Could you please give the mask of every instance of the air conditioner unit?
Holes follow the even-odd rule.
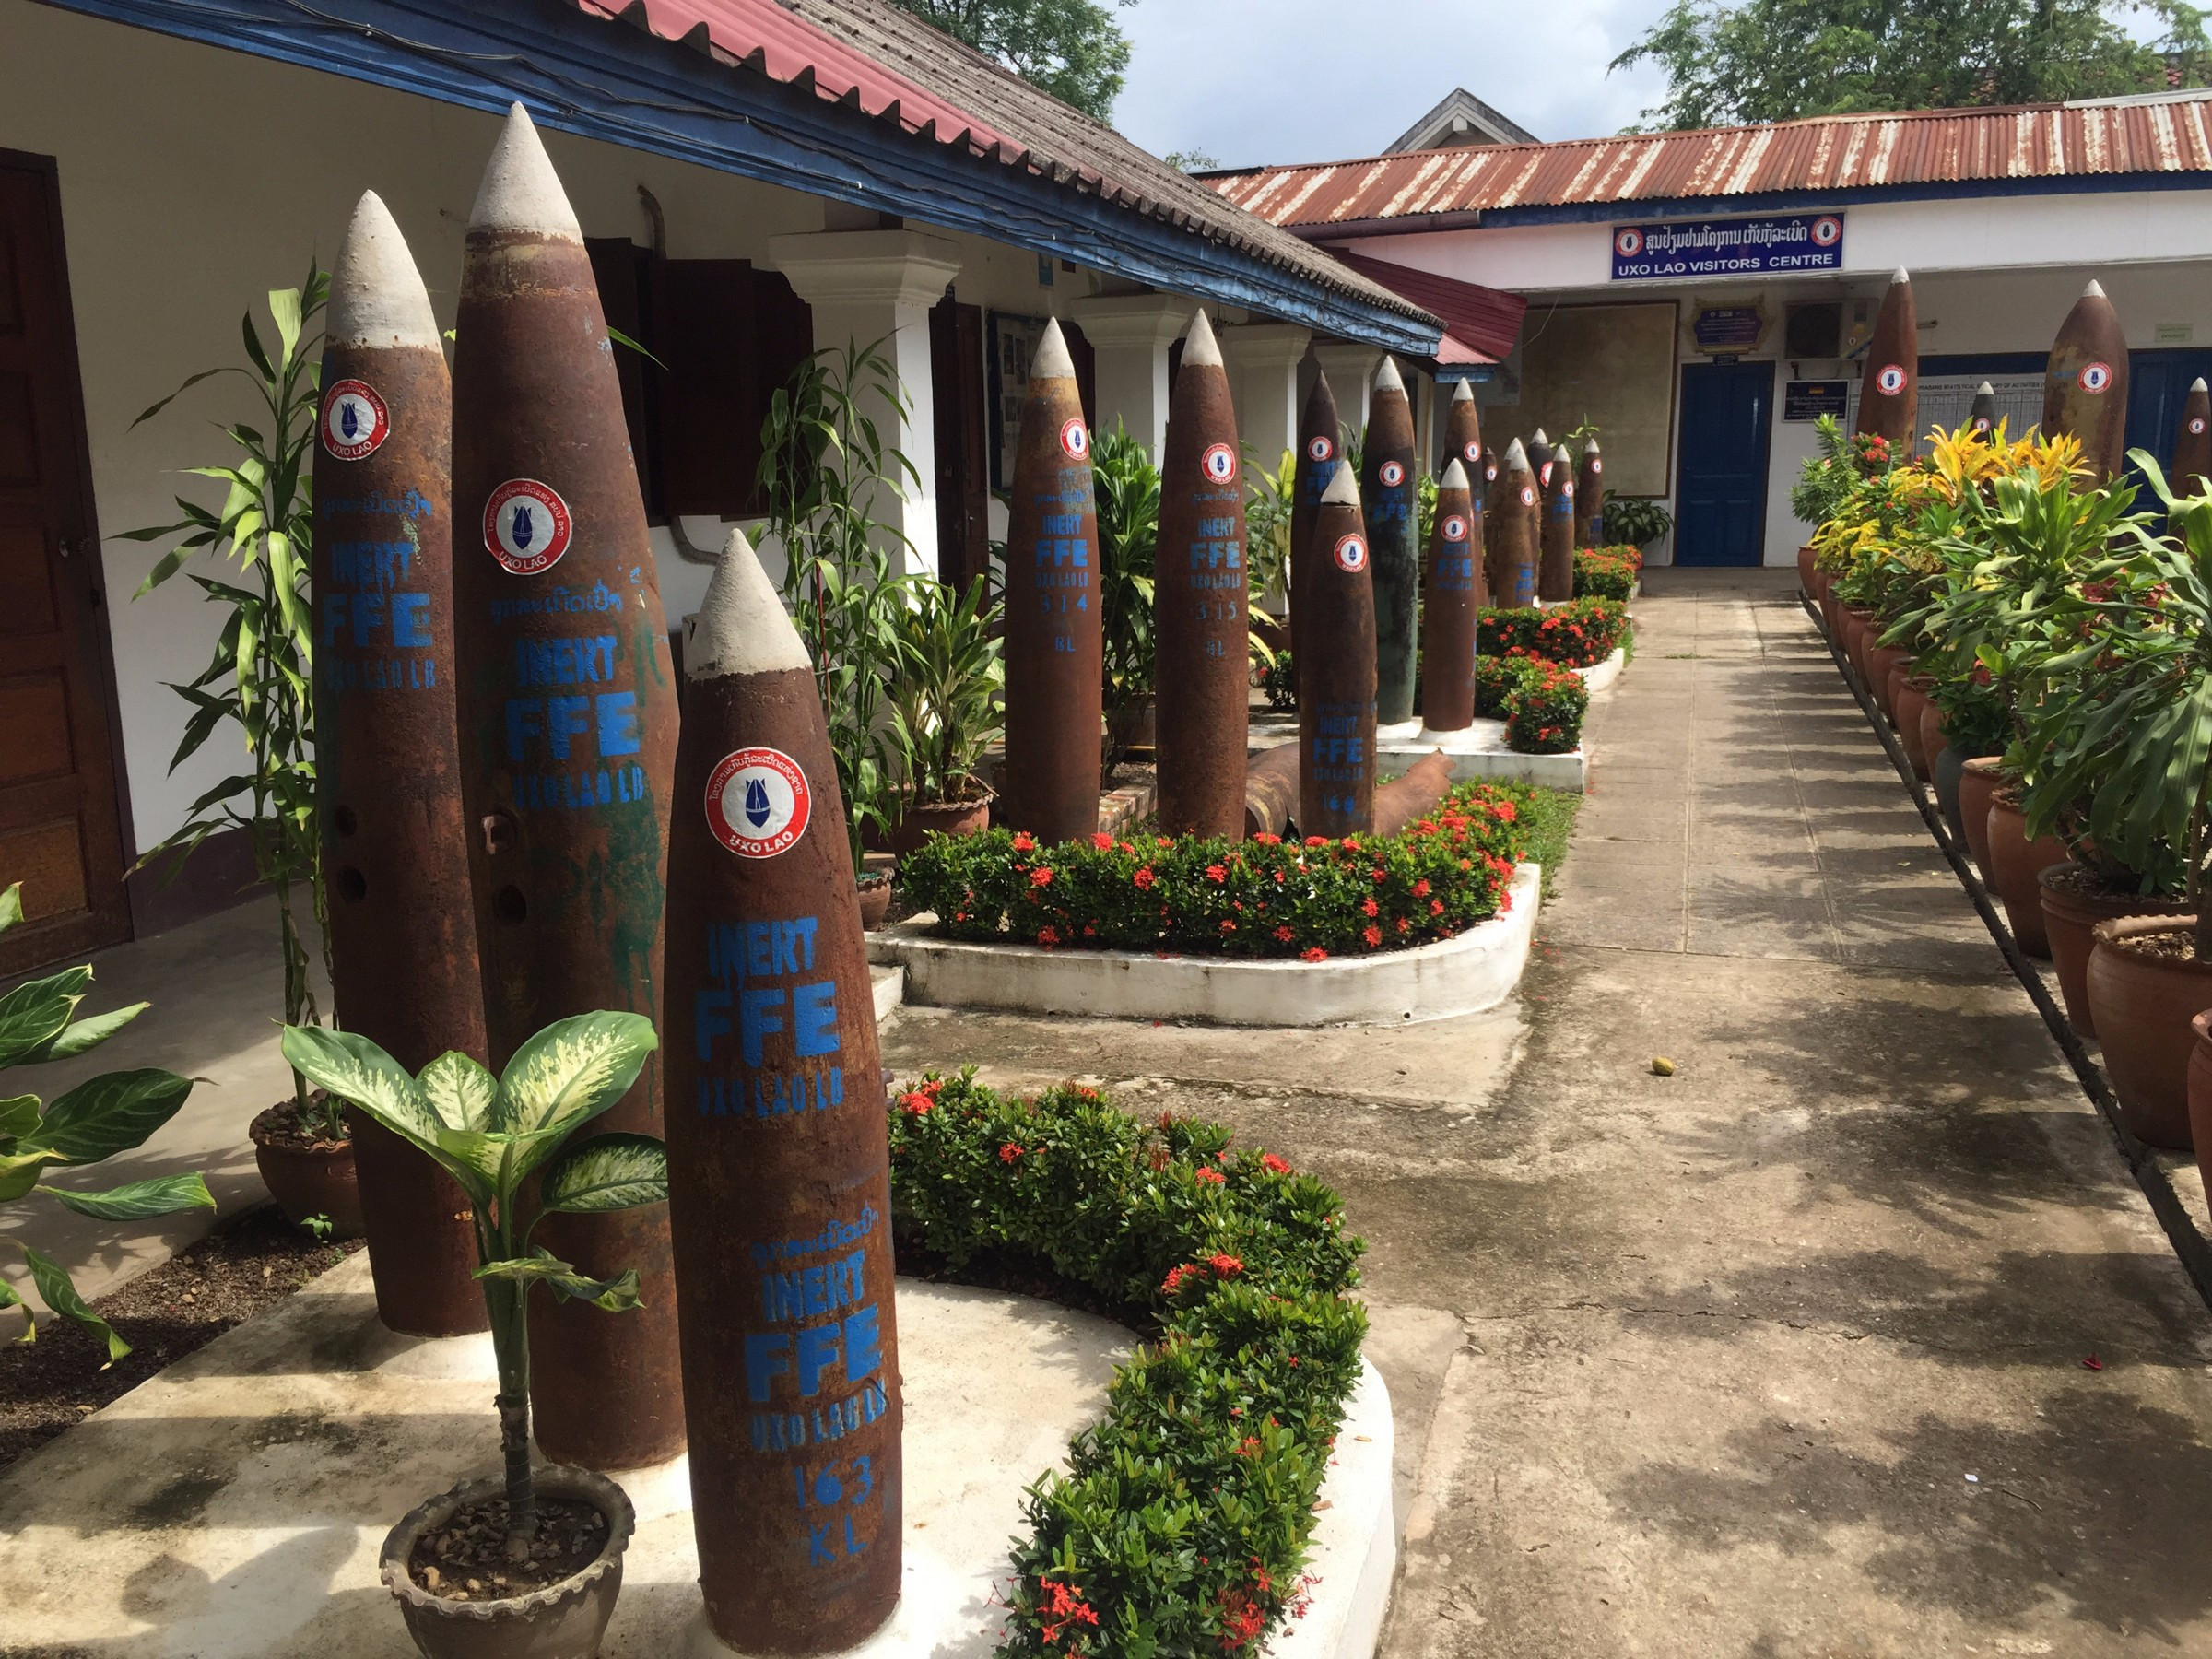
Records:
[[[1838,300],[1792,305],[1786,312],[1784,357],[1794,359],[1834,359],[1841,354],[1841,304]]]

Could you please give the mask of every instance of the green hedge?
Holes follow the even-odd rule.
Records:
[[[898,1093],[889,1116],[893,1200],[900,1239],[940,1256],[957,1275],[980,1260],[1043,1265],[1160,1333],[1114,1376],[1105,1419],[1074,1437],[1065,1473],[1046,1472],[1030,1491],[1000,1653],[1012,1659],[1104,1655],[1124,1659],[1256,1653],[1285,1613],[1300,1605],[1316,1500],[1346,1405],[1359,1380],[1365,1312],[1350,1299],[1363,1241],[1344,1232],[1341,1199],[1324,1184],[1257,1148],[1233,1148],[1228,1128],[1187,1118],[1131,1119],[1093,1089],[1065,1085],[1021,1100],[975,1084],[971,1071],[948,1079],[933,1074]]]
[[[1521,655],[1500,657],[1482,656],[1477,663],[1477,712],[1481,717],[1504,720],[1508,748],[1521,753],[1565,753],[1578,747],[1589,701],[1588,690],[1578,675],[1536,657]]]
[[[1604,662],[1625,640],[1629,626],[1628,610],[1619,601],[1592,597],[1544,607],[1486,608],[1477,619],[1479,656],[1533,655],[1569,668],[1587,668]]]
[[[1631,597],[1641,572],[1638,563],[1612,549],[1583,549],[1574,554],[1573,598],[1597,597],[1625,604]]]

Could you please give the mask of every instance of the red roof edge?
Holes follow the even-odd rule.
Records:
[[[1440,362],[1498,362],[1512,349],[1529,302],[1522,296],[1347,251],[1333,250],[1336,258],[1356,272],[1382,286],[1442,320],[1448,331],[1437,355]],[[1448,358],[1442,355],[1446,345],[1474,351],[1474,358]]]

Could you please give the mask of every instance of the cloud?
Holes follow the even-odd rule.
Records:
[[[1663,95],[1665,79],[1648,67],[1607,76],[1605,65],[1658,18],[1665,0],[1368,0],[1352,6],[1306,0],[1139,0],[1118,14],[1135,51],[1114,122],[1131,139],[1154,152],[1197,149],[1230,166],[1347,159],[1375,154],[1458,85],[1545,140],[1618,132]]]

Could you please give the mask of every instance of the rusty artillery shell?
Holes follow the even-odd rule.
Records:
[[[2212,394],[2203,378],[2198,378],[2188,390],[2176,434],[2168,485],[2178,498],[2212,490]]]
[[[1553,449],[1546,465],[1548,481],[1540,491],[1538,596],[1546,602],[1561,603],[1572,597],[1575,515],[1574,462],[1571,452],[1563,444]]]
[[[1006,747],[998,820],[1052,843],[1088,836],[1098,829],[1100,788],[1103,639],[1090,441],[1070,354],[1056,321],[1048,324],[1032,363],[1021,416],[1009,511],[1005,638]]]
[[[1870,339],[1853,432],[1885,438],[1896,454],[1908,456],[1916,440],[1918,382],[1916,315],[1909,275],[1901,266],[1891,276]]]
[[[1538,486],[1521,440],[1514,439],[1501,460],[1498,507],[1486,523],[1486,541],[1495,547],[1497,562],[1492,589],[1492,604],[1501,607],[1527,607],[1535,604],[1538,555]]]
[[[455,563],[463,771],[491,1064],[501,1066],[525,1038],[556,1018],[606,1007],[659,1019],[666,843],[677,712],[663,611],[608,335],[577,221],[528,116],[515,105],[488,165],[467,228],[454,374],[454,511],[464,530]],[[547,1217],[535,1240],[594,1277],[638,1268],[644,1306],[618,1316],[535,1292],[530,1326],[536,1438],[548,1458],[602,1469],[635,1467],[668,1459],[684,1444],[675,1304],[665,1206],[601,1215]],[[598,1129],[660,1135],[663,1049]]]
[[[1186,335],[1165,438],[1156,549],[1155,617],[1157,712],[1158,818],[1161,832],[1242,839],[1250,685],[1243,498],[1239,441],[1228,377],[1210,325],[1200,310]]]
[[[1400,834],[1436,806],[1452,787],[1452,762],[1440,749],[1419,759],[1397,778],[1375,790],[1372,830],[1378,836],[1394,836]]]
[[[1598,440],[1593,435],[1584,441],[1575,481],[1574,544],[1577,548],[1593,548],[1602,545],[1604,500],[1603,462]]]
[[[2128,382],[2127,348],[2118,316],[2099,283],[2090,281],[2068,314],[2056,336],[2048,359],[2041,425],[2046,438],[2071,434],[2082,446],[2082,463],[2094,485],[2109,481],[2123,465]]]
[[[456,729],[452,547],[452,384],[430,301],[402,235],[381,199],[369,192],[359,202],[332,274],[314,466],[312,584],[316,615],[317,789],[334,965],[333,1008],[340,1024],[378,1042],[413,1072],[451,1049],[483,1061],[486,1043]],[[430,1159],[357,1112],[348,1114],[380,1319],[394,1332],[436,1337],[482,1330],[488,1324],[467,1198]]]
[[[1295,742],[1272,747],[1251,759],[1246,774],[1243,830],[1246,839],[1262,833],[1283,834],[1300,808],[1300,744]]]
[[[886,1108],[871,981],[834,761],[808,656],[744,535],[733,529],[687,645],[685,720],[677,759],[669,876],[667,1129],[695,1533],[709,1628],[724,1644],[745,1653],[830,1653],[856,1645],[888,1618],[900,1594],[901,1564],[900,1387],[897,1353]]]
[[[1302,833],[1334,838],[1365,832],[1371,827],[1374,786],[1377,674],[1371,562],[1357,484],[1349,465],[1341,464],[1324,492],[1315,527],[1312,594],[1317,603],[1309,617],[1311,667],[1301,677],[1300,712],[1300,791],[1298,821]]]
[[[1470,481],[1481,478],[1484,454],[1480,430],[1478,407],[1474,397],[1471,381],[1459,381],[1447,406],[1441,457],[1438,465],[1439,474],[1454,458],[1460,460]]]
[[[1421,713],[1424,729],[1441,733],[1469,727],[1475,718],[1477,618],[1484,598],[1479,568],[1477,523],[1465,465],[1454,454],[1440,480],[1430,549],[1422,621]]]
[[[1420,559],[1415,436],[1410,403],[1394,359],[1385,354],[1374,380],[1363,453],[1363,475],[1359,482],[1372,569],[1372,591],[1377,635],[1377,720],[1386,725],[1410,720],[1414,708]]]
[[[1321,497],[1334,477],[1341,448],[1341,431],[1336,404],[1326,375],[1319,371],[1302,410],[1294,471],[1290,559],[1292,665],[1303,697],[1303,616],[1300,596],[1309,577],[1315,524],[1319,515]]]
[[[1986,435],[1994,430],[1997,420],[1995,395],[1991,382],[1985,380],[1979,384],[1970,407],[1967,425],[1974,432]]]

